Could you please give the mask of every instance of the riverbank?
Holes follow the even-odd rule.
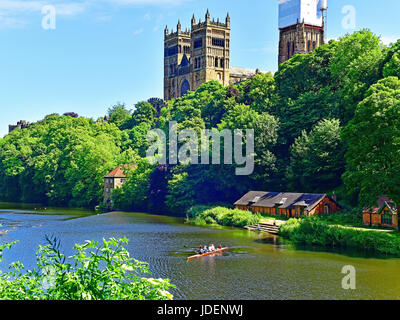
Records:
[[[374,253],[395,256],[400,256],[400,233],[392,230],[381,230],[364,228],[361,223],[362,221],[357,209],[345,211],[336,214],[320,216],[304,217],[300,219],[280,220],[280,217],[276,217],[279,228],[278,234],[282,237],[296,244],[300,244],[331,248],[345,248],[363,250]],[[267,221],[276,220],[271,216],[264,216],[247,211],[223,207],[203,206],[198,205],[191,208],[188,212],[187,217],[187,221],[191,224],[199,226],[210,225],[216,225],[229,226],[243,228],[249,226],[255,226]]]
[[[392,230],[377,230],[354,227],[336,224],[331,224],[320,217],[315,216],[299,219],[292,219],[280,227],[279,231],[279,235],[297,244],[303,244],[323,247],[346,248],[352,248],[364,250],[381,254],[396,256],[400,256],[400,233]]]

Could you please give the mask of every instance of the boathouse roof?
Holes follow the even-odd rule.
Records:
[[[274,192],[254,191],[250,191],[235,203],[235,205],[249,206],[250,205],[258,207],[274,208],[277,207],[283,209],[293,209],[297,206],[305,207],[306,210],[311,210],[317,206],[327,195],[325,194],[318,194],[296,193]],[[337,202],[332,199],[332,201]]]
[[[395,203],[387,197],[385,196],[378,198],[378,207],[366,208],[363,211],[363,213],[374,214],[381,214],[385,208],[388,208],[391,212],[393,214],[397,214],[397,207],[396,203]]]

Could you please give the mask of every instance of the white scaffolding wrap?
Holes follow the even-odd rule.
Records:
[[[323,19],[322,10],[327,10],[327,0],[279,0],[279,28],[283,28],[297,24],[303,22],[310,25],[321,27],[323,26]]]

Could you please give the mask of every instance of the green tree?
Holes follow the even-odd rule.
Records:
[[[140,102],[135,105],[135,110],[132,115],[132,119],[127,123],[126,128],[133,128],[142,124],[145,123],[150,127],[154,127],[156,122],[157,110],[148,102]]]
[[[396,52],[395,52],[390,60],[387,64],[385,64],[383,71],[383,75],[384,77],[395,76],[399,78],[400,78],[400,51]]]
[[[193,185],[188,178],[188,172],[174,172],[171,178],[168,182],[168,193],[166,196],[166,205],[170,212],[178,216],[184,216],[187,210],[195,204],[195,190]]]
[[[370,86],[378,81],[381,77],[381,65],[385,58],[385,52],[380,39],[369,30],[365,29],[339,39],[335,52],[331,60],[330,70],[337,84],[340,88],[340,94],[344,108],[342,121],[346,124],[353,116],[356,106],[363,99],[366,92]]]
[[[131,111],[126,108],[125,104],[117,103],[119,104],[115,105],[108,109],[109,123],[114,123],[117,127],[121,128],[130,120],[131,116]]]
[[[325,192],[330,191],[342,184],[341,176],[344,172],[344,168],[345,164],[344,157],[345,148],[340,135],[341,131],[340,122],[336,119],[330,120],[322,120],[313,128],[309,134],[304,130],[301,136],[297,138],[291,148],[291,159],[290,168],[288,173],[289,179],[292,183],[292,188],[296,190],[302,190],[310,192]]]
[[[0,187],[2,200],[30,202],[41,202],[56,205],[93,207],[102,201],[104,175],[116,166],[123,157],[128,161],[128,149],[124,149],[124,140],[122,132],[113,124],[103,123],[95,123],[89,119],[81,118],[63,117],[52,115],[26,129],[14,131],[3,139],[0,148]]]
[[[347,169],[344,175],[344,182],[349,190],[360,190],[360,202],[364,205],[375,205],[378,197],[386,195],[400,204],[400,163],[399,159],[400,139],[400,80],[396,77],[389,77],[379,81],[368,90],[366,97],[357,107],[354,117],[344,129],[343,137],[350,144],[346,155]]]

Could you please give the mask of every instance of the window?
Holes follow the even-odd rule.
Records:
[[[178,45],[175,45],[177,46],[166,48],[165,51],[165,56],[167,57],[172,56],[178,53]]]
[[[197,49],[202,47],[203,46],[203,42],[201,38],[200,39],[196,39],[194,42],[194,49]]]
[[[287,57],[290,58],[290,42],[288,42],[287,45]]]
[[[218,60],[220,59],[216,58],[215,59],[215,66],[217,69],[218,65]]]
[[[221,58],[220,60],[220,64],[221,68],[224,68],[224,58]]]
[[[330,214],[330,208],[328,203],[324,205],[324,214]]]
[[[308,52],[311,52],[311,41],[309,40],[307,45],[308,47]]]
[[[382,222],[380,223],[387,225],[392,225],[393,223],[392,216],[389,212],[389,211],[386,210],[384,214],[382,216]]]
[[[224,39],[212,38],[212,45],[215,46],[221,47],[225,47],[225,41]]]
[[[181,97],[185,95],[189,90],[190,92],[190,85],[188,81],[189,80],[184,80],[184,81],[181,86]]]

